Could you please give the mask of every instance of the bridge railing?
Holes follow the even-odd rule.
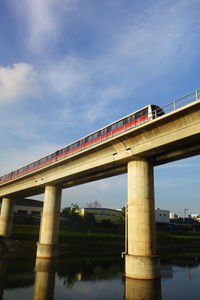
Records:
[[[179,108],[185,106],[185,105],[197,100],[200,100],[200,90],[197,90],[185,96],[173,101],[166,105],[162,107],[161,107],[165,114],[166,114]]]
[[[171,102],[164,106],[160,107],[159,107],[155,110],[147,114],[143,120],[130,126],[126,128],[125,126],[124,130],[120,131],[120,133],[124,131],[128,131],[135,127],[140,126],[145,123],[149,122],[149,121],[157,118],[163,115],[165,115],[169,113],[190,103],[195,101],[200,100],[200,89],[199,89],[185,96],[175,100]]]

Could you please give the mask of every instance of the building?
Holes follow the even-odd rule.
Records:
[[[169,212],[169,210],[162,210],[158,208],[156,208],[155,211],[155,219],[156,223],[170,223]]]
[[[84,208],[76,211],[80,216],[85,217],[87,213],[88,214],[92,214],[94,216],[96,223],[100,223],[106,220],[106,221],[110,221],[112,223],[116,225],[118,225],[121,223],[120,220],[121,210],[112,209],[106,208]]]
[[[180,217],[175,213],[170,213],[170,219],[174,219],[172,220],[177,219]]]
[[[41,215],[41,213],[43,209],[43,202],[41,201],[30,199],[19,199],[15,201],[15,206],[14,210],[15,214],[26,215]],[[0,202],[0,207],[1,205],[1,200]]]
[[[200,222],[200,215],[198,214],[191,214],[191,218],[199,222]]]

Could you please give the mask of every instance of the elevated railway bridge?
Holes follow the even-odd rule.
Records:
[[[159,259],[156,253],[156,246],[154,202],[154,180],[153,171],[155,166],[200,154],[200,89],[190,94],[168,104],[161,108],[165,113],[157,117],[146,115],[138,122],[132,122],[130,126],[124,126],[121,131],[116,130],[103,138],[95,140],[95,143],[89,143],[82,147],[77,146],[77,151],[72,151],[65,155],[60,156],[58,160],[56,155],[45,164],[41,163],[37,168],[33,168],[27,172],[21,172],[19,176],[9,175],[9,180],[0,180],[0,196],[2,200],[0,223],[0,235],[7,238],[11,235],[14,205],[16,199],[44,193],[44,203],[39,241],[37,245],[37,257],[48,258],[58,256],[58,243],[59,219],[62,189],[124,173],[128,173],[128,247],[125,259],[125,271],[127,278],[150,279],[159,278],[160,274]]]

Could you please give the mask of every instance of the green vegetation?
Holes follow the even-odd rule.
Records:
[[[115,255],[120,256],[121,252],[124,251],[124,232],[122,228],[101,226],[91,226],[91,222],[89,226],[81,224],[74,224],[70,223],[69,225],[61,225],[59,236],[61,256],[69,255],[73,256],[98,255]],[[200,232],[184,231],[174,231],[164,230],[157,230],[157,243],[158,253],[161,257],[165,258],[173,256],[185,256],[188,251],[190,256],[197,253],[200,246]],[[23,255],[28,256],[35,255],[36,249],[36,244],[39,239],[39,225],[24,225],[14,224],[13,230],[12,239],[17,241],[16,246],[16,251],[15,256],[18,255],[19,257]]]
[[[13,227],[12,237],[10,238],[17,240],[27,240],[38,241],[39,233],[39,225],[28,225],[14,224]]]
[[[198,241],[199,240],[200,242],[200,232],[188,231],[172,231],[166,232],[168,231],[162,231],[158,230],[157,233],[157,240],[160,241],[194,241],[194,240]]]

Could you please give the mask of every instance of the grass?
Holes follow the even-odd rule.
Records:
[[[120,230],[116,230],[112,228],[108,229],[102,228],[97,228],[96,233],[94,228],[88,232],[88,229],[80,228],[61,228],[59,234],[60,256],[67,256],[71,255],[76,256],[91,256],[95,255],[106,256],[115,255],[120,256],[120,254],[124,248],[124,238],[122,233],[120,233]],[[12,254],[17,257],[26,256],[34,256],[36,251],[36,244],[39,239],[39,225],[24,225],[14,224],[11,239],[19,241],[16,244],[16,251]]]
[[[103,228],[99,230],[98,228],[96,232],[92,232],[85,229],[84,232],[82,228],[78,229],[73,229],[61,228],[59,232],[59,237],[61,242],[70,239],[122,239],[124,234],[120,233],[116,233],[111,229],[112,230],[107,230]],[[12,237],[13,239],[22,240],[38,240],[39,236],[39,225],[24,225],[14,224],[13,229]]]
[[[39,235],[39,225],[28,225],[14,224],[13,226],[12,237],[11,237],[12,239],[21,240],[31,240],[38,241]]]
[[[157,233],[157,241],[192,241],[200,241],[200,232],[186,231],[176,231],[170,232],[162,231],[158,230]]]
[[[90,229],[82,228],[67,228],[69,227],[61,228],[59,234],[60,241],[64,241],[70,239],[124,239],[124,235],[122,230],[118,230],[111,228],[94,228]],[[200,232],[186,231],[171,231],[157,230],[157,242],[168,241],[200,241]],[[12,238],[19,240],[34,240],[38,241],[39,237],[39,225],[24,225],[14,224],[13,229]]]
[[[59,242],[61,250],[61,254],[68,256],[69,255],[76,256],[93,255],[95,254],[107,256],[115,254],[120,256],[120,254],[124,249],[124,235],[122,231],[114,228],[93,228],[89,230],[85,228],[75,228],[61,227],[59,234]],[[196,253],[200,246],[200,232],[184,231],[175,231],[157,230],[157,242],[158,254],[162,257],[169,257],[172,255],[181,255],[185,256],[186,253]],[[18,240],[17,247],[19,255],[21,250],[21,255],[31,253],[35,254],[36,248],[36,244],[39,240],[39,225],[24,225],[14,224],[13,229],[12,239]]]

